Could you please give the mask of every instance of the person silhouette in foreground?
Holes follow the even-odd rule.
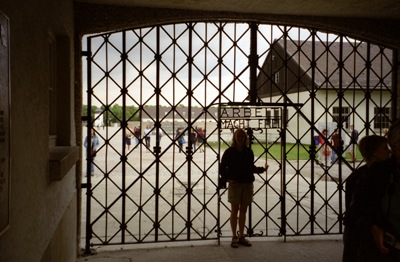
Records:
[[[247,246],[253,245],[245,238],[244,233],[247,209],[253,198],[253,183],[255,179],[254,173],[261,173],[267,171],[268,167],[266,163],[264,167],[256,167],[254,164],[254,154],[251,148],[248,147],[248,140],[246,132],[242,129],[237,129],[233,135],[232,144],[224,153],[221,160],[220,172],[223,180],[228,182],[228,200],[231,204],[230,222],[232,233],[232,238],[231,247],[236,248],[240,245]],[[237,224],[239,227],[239,231],[237,236]]]
[[[400,237],[400,121],[396,121],[389,129],[387,139],[391,150],[392,156],[386,160],[376,162],[366,169],[365,175],[360,178],[355,188],[350,206],[349,220],[361,233],[361,237],[358,255],[356,261],[377,261],[382,262],[391,261],[400,261],[400,245],[399,241]]]
[[[371,166],[376,162],[385,160],[390,157],[390,152],[387,140],[385,137],[376,135],[370,135],[362,138],[359,143],[359,150],[366,163],[351,173],[346,181],[345,192],[345,206],[347,211],[351,214],[351,202],[353,198],[353,194],[358,182],[366,173],[367,168]],[[359,242],[361,241],[362,233],[353,225],[351,221],[348,221],[346,215],[345,220],[345,227],[343,235],[343,241],[344,245],[343,254],[343,262],[357,261],[357,257],[359,248]]]

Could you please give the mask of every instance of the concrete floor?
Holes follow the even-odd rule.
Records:
[[[114,247],[111,248],[103,247],[96,249],[94,255],[82,256],[76,261],[81,262],[128,262],[132,261],[139,262],[161,261],[188,262],[186,261],[194,262],[235,261],[250,261],[293,262],[336,262],[341,261],[342,251],[343,246],[341,237],[340,235],[323,237],[319,236],[307,237],[297,237],[293,239],[288,238],[286,242],[282,240],[272,239],[251,238],[253,247],[245,247],[241,246],[237,249],[231,248],[229,241],[221,241],[221,246],[214,242],[206,241],[208,242],[185,243],[165,246],[158,244],[146,245],[136,249],[130,249]]]

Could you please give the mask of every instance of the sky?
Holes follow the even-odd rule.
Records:
[[[127,56],[126,71],[126,76],[123,80],[123,72],[124,66],[120,59],[124,47],[123,34],[119,32],[94,36],[89,36],[92,49],[92,73],[91,81],[94,95],[91,100],[93,105],[100,106],[102,102],[109,105],[115,103],[122,105],[121,87],[125,85],[128,91],[126,98],[127,105],[156,104],[155,86],[159,85],[161,89],[160,105],[169,106],[182,104],[188,106],[187,93],[189,86],[193,92],[192,106],[202,106],[219,103],[215,99],[218,95],[219,89],[224,90],[221,101],[243,101],[248,94],[249,78],[248,56],[250,52],[250,32],[248,23],[239,24],[229,23],[218,24],[210,23],[194,23],[192,35],[186,24],[164,25],[157,33],[157,27],[151,27],[126,31],[125,47]],[[284,32],[284,26],[259,25],[257,37],[257,54],[259,58],[259,66],[261,67],[269,51],[270,45],[275,39],[283,38]],[[294,40],[310,40],[310,31],[306,29],[287,27],[288,36]],[[83,90],[87,90],[87,61],[83,56]],[[321,41],[334,40],[338,36],[321,32],[316,35]],[[193,66],[189,68],[187,60],[191,51],[193,59]],[[156,59],[157,47],[161,55],[161,63],[157,66]],[[87,50],[88,37],[83,38],[82,50]],[[87,93],[83,91],[83,102],[87,105]],[[219,59],[222,59],[222,67],[218,66]],[[224,30],[218,30],[222,25]],[[157,80],[157,72],[160,72]]]

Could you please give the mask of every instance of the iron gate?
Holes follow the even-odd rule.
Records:
[[[266,160],[271,167],[267,174],[256,175],[254,201],[250,208],[247,223],[247,235],[282,236],[331,234],[342,234],[342,219],[344,212],[343,189],[347,175],[363,161],[351,163],[345,151],[349,150],[350,125],[356,125],[360,137],[370,133],[382,134],[395,118],[396,76],[394,69],[397,55],[393,50],[367,42],[309,29],[256,23],[187,23],[157,26],[101,34],[87,37],[84,55],[86,59],[87,103],[84,107],[84,115],[91,116],[86,124],[87,135],[93,126],[100,142],[95,157],[90,157],[92,139],[88,135],[87,168],[83,186],[88,194],[83,209],[83,225],[86,229],[85,246],[98,245],[215,239],[230,237],[229,209],[224,190],[218,190],[218,168],[221,155],[231,139],[230,130],[221,127],[219,107],[224,104],[235,105],[239,107],[277,105],[282,113],[282,128],[264,127],[249,129],[253,149],[257,150],[256,165],[262,165]],[[332,163],[330,157],[318,157],[322,145],[315,145],[313,138],[327,128],[328,144],[336,127],[342,140],[340,147],[331,150],[338,156]],[[198,135],[205,129],[204,143],[192,142],[191,135]],[[95,166],[94,176],[91,176],[90,164]],[[126,143],[130,136],[131,142],[129,149]],[[182,147],[180,137],[186,140]]]

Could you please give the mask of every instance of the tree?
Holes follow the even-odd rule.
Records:
[[[91,108],[91,121],[95,120],[94,119],[95,111],[96,111],[98,107],[96,105],[92,105]],[[82,108],[82,116],[88,116],[88,107],[87,105],[83,105]]]
[[[102,118],[103,116],[103,121],[106,125],[110,125],[116,123],[122,123],[123,107],[118,104],[114,104],[108,109],[110,110],[105,110],[105,106],[101,106],[101,110],[104,112]],[[140,119],[140,113],[138,108],[133,106],[126,106],[126,120],[129,121],[139,121]],[[98,108],[97,106],[93,105],[92,104],[91,111],[91,120],[94,121],[94,118],[95,112]],[[85,116],[89,113],[87,111],[88,109],[87,105],[83,105],[82,108],[82,115]]]

